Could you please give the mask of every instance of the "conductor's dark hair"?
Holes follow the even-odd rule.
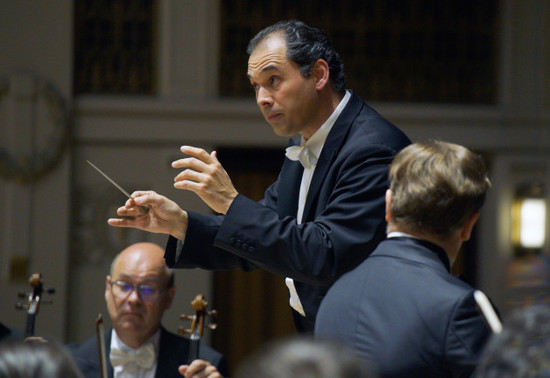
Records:
[[[346,80],[344,72],[343,63],[339,55],[334,48],[327,35],[321,28],[311,26],[301,21],[295,20],[280,21],[258,32],[250,41],[247,48],[247,52],[250,56],[261,41],[272,35],[278,33],[285,39],[287,47],[287,58],[299,65],[301,74],[305,77],[310,75],[312,67],[317,60],[322,59],[326,61],[329,67],[329,76],[332,87],[335,91],[342,94],[345,92]]]

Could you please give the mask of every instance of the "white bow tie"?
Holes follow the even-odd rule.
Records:
[[[300,161],[304,168],[308,169],[317,164],[317,157],[312,153],[310,149],[305,146],[291,146],[286,148],[286,156],[291,160],[296,161]]]
[[[155,359],[155,352],[154,345],[150,342],[145,344],[138,348],[135,352],[131,351],[127,352],[116,348],[111,349],[110,356],[110,360],[113,367],[126,365],[127,363],[134,362],[140,367],[144,369],[152,369]]]

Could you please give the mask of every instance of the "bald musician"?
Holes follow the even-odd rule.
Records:
[[[131,245],[118,254],[112,262],[110,273],[106,278],[105,297],[113,328],[105,332],[105,341],[107,360],[107,376],[116,378],[129,377],[190,377],[197,373],[200,377],[217,378],[228,375],[225,357],[207,345],[200,345],[199,359],[186,366],[190,344],[189,340],[169,332],[161,326],[161,319],[165,311],[170,307],[175,294],[174,273],[165,266],[164,251],[159,245],[146,242]],[[100,367],[96,337],[94,336],[81,343],[71,344],[68,348],[83,374],[89,378],[99,378]]]

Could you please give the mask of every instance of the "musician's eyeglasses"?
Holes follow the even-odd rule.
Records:
[[[110,283],[111,291],[116,298],[122,299],[126,299],[130,295],[132,291],[136,290],[140,299],[146,302],[153,302],[157,300],[159,295],[163,290],[157,286],[150,285],[146,284],[134,285],[124,281],[118,280],[116,281],[111,281]]]

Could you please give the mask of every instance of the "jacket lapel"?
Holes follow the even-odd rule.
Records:
[[[165,328],[161,326],[161,331],[159,341],[159,349],[157,359],[157,365],[155,377],[160,378],[179,376],[177,369],[180,365],[187,363],[187,358],[189,351],[187,342],[185,342],[178,336],[170,334]]]
[[[303,215],[303,221],[307,221],[312,219],[315,214],[311,213],[315,210],[313,206],[328,172],[346,138],[353,123],[362,106],[362,100],[352,92],[352,96],[333,126],[326,140],[320,155],[308,192]]]
[[[291,160],[285,157],[284,161],[278,181],[277,196],[277,212],[282,216],[291,216],[295,217],[297,213],[300,184],[303,171],[303,168],[300,162]],[[291,141],[290,145],[294,145],[293,141]],[[284,188],[284,190],[280,190],[280,188]]]
[[[169,367],[174,365],[174,360],[170,357],[176,357],[179,351],[173,350],[163,350],[168,346],[168,349],[172,349],[171,345],[167,345],[168,341],[166,338],[166,331],[161,326],[161,331],[159,341],[159,347],[157,359],[157,365],[156,370],[155,377],[161,377],[165,376],[165,372],[170,370]]]

